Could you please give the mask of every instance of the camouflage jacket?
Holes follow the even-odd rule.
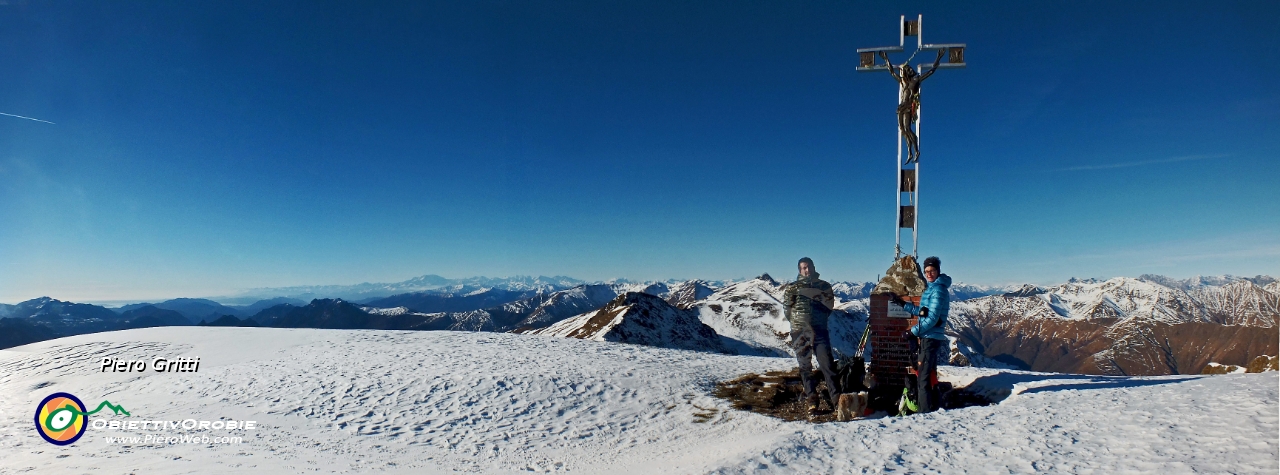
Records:
[[[782,302],[788,319],[793,329],[808,327],[816,325],[825,327],[828,323],[828,319],[834,307],[834,295],[831,285],[825,281],[820,280],[818,272],[814,272],[807,278],[798,276],[796,281],[786,286]]]

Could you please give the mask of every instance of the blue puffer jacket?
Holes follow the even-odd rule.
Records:
[[[945,274],[941,274],[933,282],[929,283],[921,298],[921,305],[917,306],[909,302],[904,306],[905,310],[913,315],[919,315],[921,307],[928,308],[928,316],[919,319],[919,323],[910,329],[911,333],[917,336],[930,339],[947,341],[944,330],[949,312],[949,293],[948,288],[953,280]]]

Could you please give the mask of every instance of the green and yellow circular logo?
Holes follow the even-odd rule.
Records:
[[[49,395],[38,405],[35,415],[35,423],[37,431],[46,441],[56,445],[69,445],[79,439],[84,433],[88,426],[87,407],[73,394],[59,392]]]

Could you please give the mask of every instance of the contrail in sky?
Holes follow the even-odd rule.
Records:
[[[0,112],[0,115],[8,116],[25,119],[30,120],[47,123],[57,125],[54,123],[49,121],[28,117]]]
[[[1097,165],[1088,165],[1048,170],[1053,172],[1066,171],[1096,170],[1122,168],[1156,164],[1168,163],[1197,160],[1222,158],[1230,156],[1232,154],[1208,154],[1204,155],[1194,155],[1152,160],[1128,162]]]

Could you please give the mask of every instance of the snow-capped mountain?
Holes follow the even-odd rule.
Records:
[[[488,289],[498,289],[516,292],[529,291],[549,293],[583,284],[581,280],[563,276],[516,276],[503,278],[477,277],[452,279],[430,274],[394,283],[364,283],[352,285],[323,285],[249,289],[238,294],[213,299],[226,303],[248,304],[261,298],[286,297],[305,300],[317,298],[341,298],[348,301],[365,301],[369,299],[407,293],[437,290],[454,293],[463,293]]]
[[[764,274],[758,278],[726,286],[690,307],[698,313],[699,319],[720,334],[743,343],[761,354],[779,356],[795,355],[790,344],[790,324],[786,319],[781,299],[786,286]],[[832,314],[829,321],[829,332],[834,350],[845,355],[853,355],[866,322],[867,316],[865,299],[847,302],[837,299],[837,308]]]
[[[1263,275],[1252,277],[1243,277],[1230,275],[1210,276],[1197,276],[1187,279],[1176,279],[1161,275],[1143,274],[1138,279],[1155,283],[1166,287],[1188,291],[1205,287],[1219,287],[1240,281],[1248,281],[1260,286],[1264,286],[1278,281],[1274,278]]]
[[[1277,324],[1276,316],[1280,314],[1280,292],[1262,287],[1250,280],[1239,280],[1220,286],[1206,286],[1188,291],[1196,300],[1204,304],[1213,315],[1214,321],[1227,325],[1237,325],[1271,327]],[[1268,284],[1279,291],[1280,289],[1276,282]]]
[[[638,292],[665,298],[669,292],[669,284],[666,282],[633,282],[623,279],[614,279],[603,283],[611,287],[617,295],[622,295],[629,292]]]
[[[617,296],[611,286],[600,284],[590,285],[581,285],[565,290],[544,294],[490,308],[460,312],[419,313],[427,322],[421,329],[428,330],[505,331],[540,328],[566,318],[599,308]],[[370,311],[396,311],[383,309]]]
[[[734,353],[715,331],[698,320],[696,313],[690,310],[677,308],[656,296],[639,292],[626,292],[599,309],[563,320],[545,328],[527,332],[531,334],[636,344],[668,348],[725,353]]]
[[[948,288],[951,301],[961,301],[993,295],[998,295],[1021,290],[1025,287],[1025,284],[1021,284],[998,286],[979,285],[960,282],[955,282]]]
[[[671,286],[666,297],[667,302],[679,308],[689,308],[697,302],[706,298],[713,294],[716,290],[711,284],[703,280],[691,280]]]
[[[875,286],[876,282],[832,282],[833,293],[839,298],[847,301],[868,298],[872,290]]]
[[[992,296],[953,303],[947,331],[964,344],[995,360],[1024,369],[1095,374],[1175,374],[1198,373],[1210,361],[1242,364],[1256,355],[1277,353],[1277,295],[1248,280],[1234,279],[1221,286],[1201,285],[1189,286],[1190,291],[1163,285],[1156,279],[1116,278],[1105,280],[1074,280],[1061,285],[1038,289],[1030,287],[999,296]]]
[[[363,305],[379,308],[407,307],[415,311],[427,313],[444,312],[459,312],[499,306],[508,303],[531,298],[547,293],[540,290],[525,290],[517,291],[494,288],[477,288],[465,285],[459,285],[432,290],[400,294],[362,301]]]
[[[518,323],[516,328],[541,328],[569,317],[597,309],[609,302],[619,295],[612,287],[604,285],[582,285],[569,289],[553,293],[543,300],[524,318]],[[517,311],[517,306],[511,305],[511,311]],[[535,302],[530,299],[529,303]]]

